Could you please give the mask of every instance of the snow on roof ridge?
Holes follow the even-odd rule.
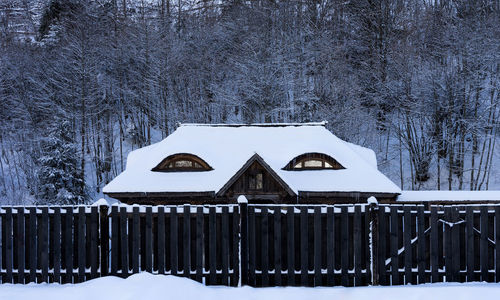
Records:
[[[312,126],[325,126],[329,123],[326,121],[319,122],[313,122],[297,123],[299,122],[293,123],[237,123],[217,123],[213,124],[205,123],[179,123],[177,127],[197,126],[204,127],[289,127]]]

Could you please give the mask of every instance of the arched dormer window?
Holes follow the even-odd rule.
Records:
[[[204,160],[199,157],[195,155],[184,153],[180,153],[178,154],[170,155],[152,169],[152,171],[163,172],[186,172],[207,171],[214,170]]]
[[[319,153],[306,153],[296,157],[287,164],[283,169],[286,170],[296,171],[305,170],[320,170],[324,169],[329,170],[334,170],[345,169],[342,165],[333,158],[325,154]]]

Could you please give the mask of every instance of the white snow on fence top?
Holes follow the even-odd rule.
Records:
[[[399,202],[418,202],[441,201],[496,201],[500,202],[500,191],[446,191],[435,190],[431,191],[402,191],[396,200]]]
[[[321,192],[353,192],[400,193],[400,189],[377,169],[375,153],[369,149],[343,141],[326,129],[323,122],[311,124],[284,124],[216,125],[189,124],[181,126],[161,142],[133,151],[128,156],[126,170],[104,187],[104,193],[145,192],[218,192],[243,165],[256,153],[272,168],[296,194],[300,191]],[[179,153],[190,153],[198,156],[210,165],[214,170],[199,172],[156,172],[150,171],[167,157]],[[338,170],[325,170],[291,171],[282,170],[292,159],[302,154],[311,152],[324,153],[336,159],[346,169]]]

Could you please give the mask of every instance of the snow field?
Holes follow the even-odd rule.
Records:
[[[372,299],[396,300],[438,299],[442,300],[451,299],[455,300],[480,298],[485,299],[500,299],[500,283],[442,283],[413,286],[373,287],[360,287],[352,288],[336,287],[330,288],[326,287],[314,288],[292,287],[257,288],[245,287],[236,288],[217,286],[206,286],[191,280],[178,277],[145,273],[133,275],[126,279],[110,276],[101,278],[78,284],[36,284],[20,285],[6,284],[0,285],[0,300],[23,300],[33,299],[66,300],[70,299],[79,300],[107,300],[118,299],[122,300],[135,299],[171,299],[180,300],[184,299],[245,300],[275,300],[279,299],[296,300],[311,299],[318,300],[347,299],[351,300]]]

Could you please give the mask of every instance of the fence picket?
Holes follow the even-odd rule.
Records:
[[[353,234],[354,242],[353,240],[354,254],[354,260],[355,258],[354,265],[355,277],[354,286],[361,286],[361,282],[362,260],[362,252],[361,245],[362,241],[361,228],[361,206],[355,206],[353,224]]]
[[[139,254],[140,250],[140,222],[139,207],[134,205],[132,213],[132,233],[131,231],[132,245],[131,249],[132,251],[131,255],[132,267],[132,273],[138,273],[140,269],[139,266],[140,262],[140,258]]]
[[[157,248],[158,258],[157,256],[158,273],[161,274],[165,274],[165,211],[163,206],[159,206],[161,207],[158,207],[157,222]]]
[[[322,257],[322,253],[321,249],[322,249],[321,226],[321,207],[317,206],[314,209],[314,286],[322,286],[322,267],[321,263]]]
[[[295,243],[295,224],[294,226],[295,217],[294,208],[290,206],[287,209],[287,255],[287,283],[290,287],[295,285],[295,249],[294,251]]]
[[[334,261],[335,263],[334,242],[334,207],[327,207],[327,224],[326,231],[327,237],[326,235],[327,249],[327,286],[334,286],[334,277],[335,269]]]
[[[190,252],[191,246],[191,222],[190,205],[184,205],[183,214],[183,238],[182,236],[183,242],[183,276],[190,278],[191,266],[191,250]]]
[[[120,222],[118,206],[112,206],[111,213],[111,218],[112,218],[111,222],[112,226],[111,235],[111,274],[118,277],[119,262],[121,261],[120,242],[119,238],[120,228]]]
[[[144,270],[148,272],[152,272],[153,270],[153,240],[152,236],[153,232],[153,227],[152,222],[153,224],[152,212],[152,208],[153,207],[150,206],[146,207],[145,228],[145,268],[141,269]],[[190,250],[190,247],[186,248]],[[191,251],[186,251],[189,252]]]
[[[177,210],[176,206],[171,208],[170,223],[170,252],[171,258],[170,256],[171,264],[171,274],[173,275],[177,275],[178,269],[178,219]]]
[[[481,281],[488,281],[488,208],[483,205],[480,209],[480,253],[481,278]]]
[[[500,282],[500,206],[496,206],[495,209],[495,258],[496,262],[495,269],[495,276],[496,282]]]
[[[398,218],[398,206],[394,206],[390,208],[390,240],[391,263],[391,267],[392,285],[398,285],[402,282],[400,280],[399,267],[399,252],[398,254],[399,246],[399,241]]]
[[[453,281],[461,281],[459,277],[460,277],[460,249],[459,242],[460,244],[459,230],[462,225],[458,223],[459,219],[459,213],[457,208],[453,207],[451,210],[451,219],[454,225],[451,228],[451,250],[453,254],[452,258],[452,262]]]
[[[240,218],[239,211],[237,207],[233,207],[232,220],[232,266],[233,273],[231,279],[231,286],[238,286],[240,277],[240,255],[243,255],[242,250],[240,253],[240,236],[239,238],[240,232]]]
[[[417,209],[417,252],[418,256],[417,260],[418,274],[418,284],[424,283],[428,281],[426,277],[426,265],[425,260],[426,256],[427,242],[425,235],[425,225],[424,206],[418,206]]]
[[[48,283],[48,270],[49,266],[48,262],[49,258],[48,253],[49,249],[48,238],[49,231],[48,220],[49,222],[48,215],[48,207],[42,207],[42,214],[40,230],[41,231],[40,240],[41,240],[40,247],[41,254],[40,258],[41,268],[41,281]]]
[[[73,283],[73,248],[73,207],[67,207],[65,215],[65,225],[63,229],[65,232],[65,270],[66,274],[65,283]],[[36,212],[34,218],[36,221]],[[33,211],[37,211],[35,207]],[[36,267],[36,263],[34,266]]]
[[[341,282],[342,286],[349,286],[349,279],[348,275],[349,267],[349,237],[348,214],[348,209],[346,206],[342,206],[341,211],[341,223],[340,227],[341,231],[341,246],[340,244],[341,250]]]
[[[229,285],[229,256],[228,258],[229,250],[229,219],[228,206],[223,206],[222,209],[222,224],[221,228],[222,232],[221,234],[222,236],[221,243],[222,241],[221,248],[221,265],[222,285]]]
[[[300,250],[301,258],[300,256],[301,266],[301,286],[308,286],[308,228],[308,207],[302,206],[300,210]]]
[[[91,272],[90,277],[91,279],[96,278],[99,266],[98,255],[98,233],[99,235],[98,226],[98,207],[96,206],[91,207],[90,226],[90,260]]]
[[[404,206],[403,211],[404,209],[404,220],[403,224],[404,228],[403,234],[404,240],[404,253],[405,261],[404,259],[405,267],[405,284],[412,284],[412,261],[413,263],[412,255],[412,248],[411,225],[411,206]]]
[[[86,226],[85,221],[86,223],[85,207],[79,207],[78,216],[78,282],[83,282],[85,279],[86,263],[85,265],[86,251],[85,242]]]
[[[379,285],[388,285],[387,278],[386,267],[385,263],[386,259],[386,238],[387,231],[386,227],[385,208],[384,206],[379,206],[378,215],[378,237],[377,241],[378,245],[378,263]]]
[[[54,235],[53,242],[53,270],[54,268],[53,275],[54,275],[53,280],[57,283],[61,283],[60,273],[61,267],[61,211],[60,207],[54,207],[54,226],[53,231]]]
[[[2,283],[13,283],[13,238],[12,233],[13,229],[12,207],[8,207],[4,210],[6,211],[5,216],[5,223],[3,227],[5,231],[4,235],[6,247],[5,250],[5,266],[6,272],[2,280]]]
[[[99,208],[99,226],[98,238],[100,247],[99,251],[100,259],[100,276],[107,276],[109,272],[109,263],[110,251],[109,247],[110,241],[109,228],[109,224],[110,216],[108,216],[108,205],[100,205]]]
[[[121,207],[120,210],[120,237],[121,244],[120,242],[121,256],[121,274],[123,278],[129,277],[128,276],[129,270],[128,263],[129,259],[128,250],[128,234],[124,234],[127,232],[128,219],[127,212],[127,208],[125,207]]]
[[[217,250],[216,240],[217,236],[216,231],[217,228],[216,223],[216,208],[212,206],[209,209],[209,270],[209,279],[208,284],[213,285],[217,284],[217,278],[216,269],[217,257],[216,248]]]
[[[17,264],[18,274],[17,283],[24,284],[25,264],[25,227],[24,208],[20,206],[17,210],[17,234],[16,238],[18,245],[17,244],[18,249],[17,256]]]
[[[195,280],[202,283],[203,273],[203,261],[204,247],[203,238],[203,222],[204,224],[203,208],[198,206],[196,217],[196,275]]]
[[[276,207],[274,210],[274,278],[276,286],[282,286],[282,248],[281,250],[282,242],[282,238],[281,234],[282,230],[281,225],[281,207]]]

